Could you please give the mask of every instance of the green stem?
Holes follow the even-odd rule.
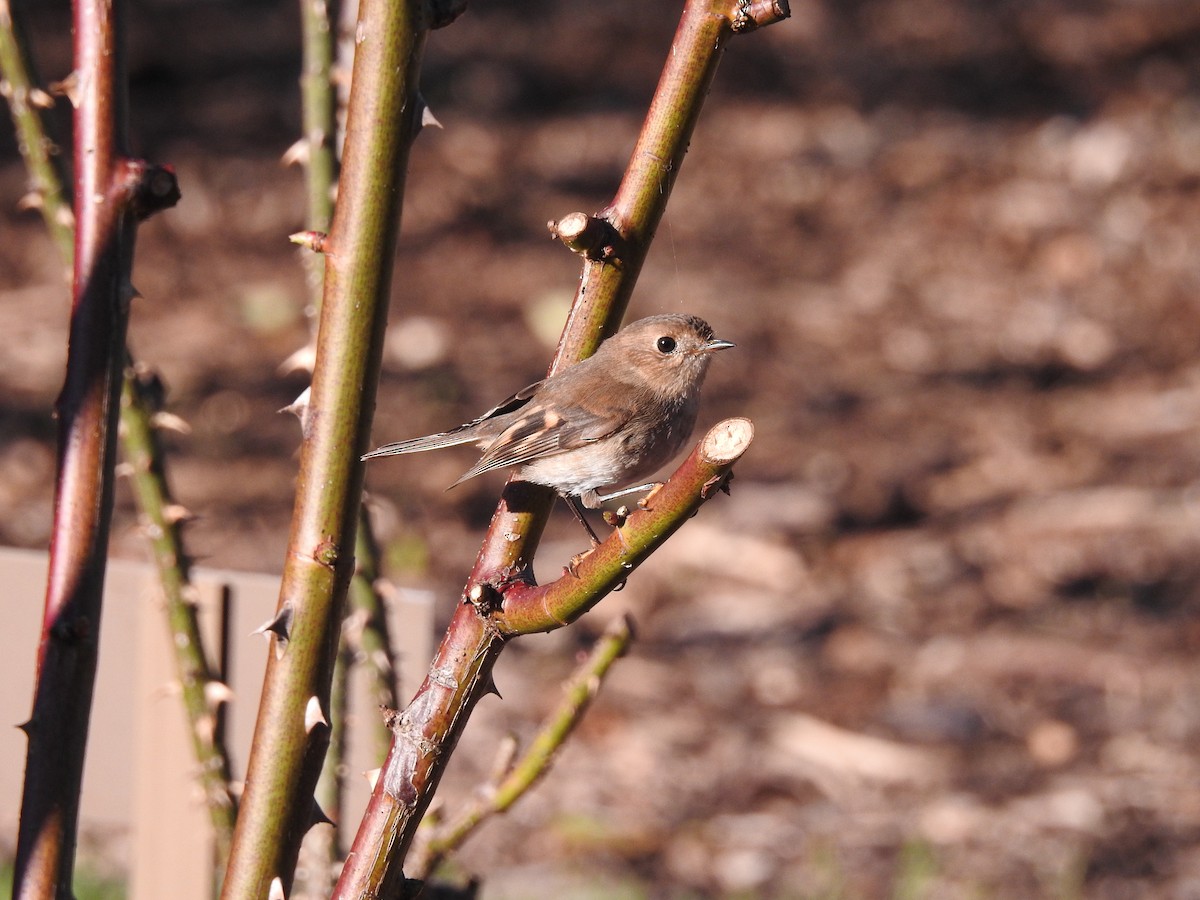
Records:
[[[334,48],[334,33],[328,0],[300,0],[300,6],[303,41],[301,86],[303,139],[305,146],[307,228],[314,231],[327,231],[333,212],[333,198],[337,177],[337,161],[334,148],[336,131],[336,96],[332,79]],[[320,307],[324,276],[324,255],[316,253],[304,253],[303,258],[314,316]]]
[[[222,897],[226,900],[259,900],[271,890],[290,892],[300,840],[312,821],[312,796],[329,742],[328,709],[330,688],[345,598],[354,570],[354,547],[362,493],[363,468],[358,458],[367,448],[380,366],[394,251],[409,150],[422,122],[417,79],[425,41],[435,11],[417,0],[368,0],[360,8],[359,35],[339,196],[325,249],[326,274],[307,424],[301,451],[296,503],[282,579],[273,652],[269,658],[242,804]]]
[[[130,481],[142,516],[143,527],[152,550],[164,599],[184,707],[201,783],[214,832],[217,864],[222,871],[227,858],[237,813],[237,802],[229,787],[232,777],[229,758],[219,729],[219,704],[225,699],[222,681],[209,663],[199,625],[189,562],[184,549],[181,531],[186,512],[172,502],[161,461],[163,457],[142,385],[129,365],[122,386],[120,426],[124,459],[130,468]]]
[[[28,44],[18,21],[13,17],[9,0],[0,0],[0,93],[7,98],[17,134],[19,148],[30,178],[32,197],[40,209],[49,232],[62,257],[69,265],[73,256],[74,217],[63,190],[64,179],[55,155],[55,145],[47,137],[37,107],[51,102],[49,96],[37,87],[32,66],[25,51]]]

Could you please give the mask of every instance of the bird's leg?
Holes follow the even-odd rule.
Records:
[[[572,557],[566,567],[567,573],[574,577],[578,578],[577,565],[601,543],[598,537],[586,519],[580,504],[581,499],[583,507],[596,508],[591,501],[595,495],[595,491],[589,491],[579,499],[569,495],[563,495],[563,499],[575,517],[588,533],[592,545],[586,550]]]
[[[599,506],[605,502],[631,494],[646,492],[645,496],[638,499],[637,504],[638,509],[646,509],[648,502],[664,485],[660,482],[653,482],[620,490],[607,495],[594,495],[591,499],[595,500],[595,506]],[[607,523],[619,529],[631,512],[627,505],[622,505],[614,511],[604,513],[604,518]],[[585,504],[588,498],[585,494]]]
[[[564,496],[564,500],[577,520],[585,529],[588,533],[593,547],[597,546],[601,543],[595,532],[587,521],[582,510],[579,505],[579,501],[573,496]],[[587,498],[583,500],[584,504],[591,506],[587,502]]]

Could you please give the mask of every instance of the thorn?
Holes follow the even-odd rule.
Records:
[[[191,520],[193,517],[192,513],[187,508],[180,504],[169,504],[163,508],[164,519],[171,524],[176,524]]]
[[[120,462],[114,468],[114,475],[118,478],[128,478],[133,476],[136,471],[133,465],[127,462]]]
[[[272,634],[277,638],[276,645],[276,657],[281,659],[285,648],[290,638],[290,627],[293,614],[291,605],[289,604],[279,609],[274,617],[251,633],[254,634],[262,634],[269,640],[268,634]]]
[[[32,737],[34,730],[34,723],[32,718],[17,724],[15,727],[20,730],[28,737]]]
[[[21,211],[36,210],[40,210],[44,204],[44,199],[42,193],[37,190],[31,190],[21,197],[17,203],[17,209]]]
[[[311,230],[307,230],[294,233],[288,236],[289,241],[317,253],[324,253],[328,236],[326,232]]]
[[[287,412],[295,415],[299,418],[303,419],[308,406],[311,393],[311,386],[305,388],[292,403],[277,411],[281,413]]]
[[[307,702],[305,712],[305,730],[309,735],[319,725],[323,725],[327,727],[329,723],[322,710],[319,699],[316,695],[312,695]]]
[[[281,879],[277,876],[271,880],[268,895],[268,900],[286,900],[286,896]]]
[[[46,91],[36,87],[31,89],[28,95],[29,103],[36,108],[49,109],[53,107],[55,103],[54,98]]]
[[[200,599],[200,593],[197,587],[193,584],[189,583],[181,588],[180,593],[183,602],[193,609],[198,607]]]
[[[233,701],[235,697],[233,690],[225,683],[216,679],[206,682],[204,689],[204,694],[207,702],[211,708],[215,708],[224,703],[228,703]]]
[[[191,433],[191,426],[181,417],[173,413],[162,411],[154,413],[151,417],[151,425],[157,429],[173,431],[177,433],[186,435]]]
[[[309,429],[309,401],[311,394],[311,387],[308,387],[299,395],[293,403],[285,407],[281,408],[278,412],[282,413],[286,412],[291,413],[297,417],[301,425],[302,435],[307,436]]]
[[[489,672],[486,680],[483,685],[483,695],[493,694],[503,701],[503,698],[496,685],[493,675]]]
[[[59,96],[66,96],[73,107],[78,108],[79,96],[78,85],[79,87],[79,76],[78,71],[73,71],[62,80],[50,83],[48,87],[51,94]]]
[[[370,788],[373,791],[375,787],[382,769],[380,768],[375,768],[362,773],[367,780]]]
[[[307,138],[299,138],[282,154],[280,162],[285,167],[307,163],[310,157],[310,146]]]
[[[278,370],[280,374],[291,374],[298,371],[302,371],[311,374],[315,363],[315,344],[310,342],[286,358],[280,365]]]
[[[422,128],[427,127],[434,127],[445,130],[443,124],[438,120],[429,107],[422,98],[423,105],[421,123]]]
[[[314,797],[310,814],[309,828],[322,824],[335,825],[334,821],[327,815]]]
[[[211,746],[216,729],[216,717],[210,714],[206,714],[199,717],[196,722],[195,727],[196,734],[204,744]]]

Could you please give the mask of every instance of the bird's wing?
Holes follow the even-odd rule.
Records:
[[[582,447],[611,435],[624,424],[626,416],[616,407],[593,402],[587,406],[576,405],[566,414],[558,412],[556,403],[535,401],[489,445],[477,464],[456,481],[455,485],[487,471],[527,463],[531,461]]]
[[[481,434],[480,426],[495,418],[518,410],[529,402],[543,382],[539,381],[522,389],[476,419],[445,432],[406,440],[385,445],[371,451],[363,456],[363,460],[384,456],[411,453],[476,442],[489,436],[486,432]]]

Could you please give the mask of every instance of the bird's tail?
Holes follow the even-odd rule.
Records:
[[[420,437],[384,445],[363,455],[360,459],[365,460],[379,457],[425,451],[474,442],[478,439],[478,435],[471,432],[466,425],[447,432]]]

